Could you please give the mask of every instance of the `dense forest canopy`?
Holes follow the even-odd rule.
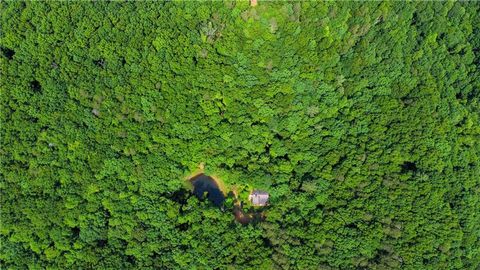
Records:
[[[0,2],[0,81],[1,191],[0,268],[5,269],[443,269],[480,269],[480,4],[476,2],[319,2],[260,2],[252,8],[247,1],[36,2],[4,1]],[[188,193],[185,178],[198,168],[203,163],[206,174],[216,175],[229,189],[236,188],[243,200],[253,188],[269,191],[270,197],[263,221],[244,225],[236,222],[232,213]]]

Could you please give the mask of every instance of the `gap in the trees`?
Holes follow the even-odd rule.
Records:
[[[415,163],[408,161],[404,162],[401,166],[402,170],[402,173],[405,173],[409,171],[415,172],[417,171],[417,167]]]
[[[40,82],[36,80],[33,80],[30,84],[31,89],[35,92],[37,92],[35,93],[41,92],[42,88]]]
[[[11,49],[5,47],[1,47],[0,50],[5,57],[9,60],[12,60],[14,55],[15,55],[15,51]]]
[[[237,186],[227,187],[221,179],[214,175],[210,176],[205,174],[204,167],[204,163],[201,163],[196,171],[186,178],[193,189],[191,193],[200,200],[207,199],[223,211],[228,211],[225,207],[229,208],[233,206],[233,212],[236,221],[242,224],[257,223],[263,221],[266,217],[264,211],[264,207],[268,205],[268,192],[252,189],[248,197],[249,203],[244,203],[240,198],[238,188]],[[229,202],[225,205],[227,199],[234,204],[232,206]],[[249,209],[243,209],[246,205]],[[184,193],[181,197],[185,198]],[[175,199],[174,195],[171,199]],[[186,229],[185,227],[178,229]]]

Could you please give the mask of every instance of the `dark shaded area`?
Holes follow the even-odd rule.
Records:
[[[125,260],[131,264],[136,264],[136,258],[134,256],[130,255],[129,255],[125,258],[127,259]]]
[[[406,107],[410,106],[415,104],[415,99],[411,98],[407,96],[405,96],[400,99],[403,105]]]
[[[183,223],[175,226],[178,230],[183,231],[187,231],[190,227],[191,226],[187,223]]]
[[[163,195],[164,196],[168,199],[180,205],[179,209],[179,213],[182,214],[183,214],[184,210],[184,207],[182,207],[188,203],[188,200],[191,196],[191,191],[183,188],[178,190],[177,190],[172,193],[170,193],[170,192]]]
[[[96,66],[103,68],[105,67],[105,63],[104,59],[98,59],[100,60],[95,60],[94,63]]]
[[[264,148],[266,154],[269,155],[270,155],[271,144],[266,144]]]
[[[298,186],[293,190],[296,192],[304,192],[304,190],[302,190],[302,185],[303,187],[304,182],[309,182],[313,180],[313,176],[309,173],[306,173],[300,177],[298,181]],[[295,170],[293,173],[293,177],[294,179],[297,178]]]
[[[0,47],[0,50],[3,56],[4,55],[8,60],[12,60],[14,55],[15,55],[15,51],[11,49],[4,47]]]
[[[190,193],[188,190],[184,189],[181,189],[174,192],[171,195],[165,196],[169,199],[179,204],[184,205],[186,204],[189,197],[190,197]]]
[[[98,248],[99,247],[102,248],[106,246],[108,243],[108,241],[104,239],[99,239],[101,240],[98,240],[96,244]]]
[[[35,92],[37,93],[41,92],[42,88],[40,82],[39,82],[36,80],[35,80],[31,82],[30,85],[31,89]]]
[[[271,242],[269,238],[263,237],[261,239],[263,243],[264,246],[269,247],[273,247],[273,244]]]
[[[469,92],[467,95],[467,101],[473,101],[473,99],[478,97],[479,95],[480,97],[480,92],[476,91],[475,92],[475,88],[474,90]],[[480,65],[480,62],[477,64]]]
[[[71,229],[71,232],[74,239],[75,237],[75,239],[79,237],[80,232],[80,228],[79,227],[75,227]]]
[[[225,198],[223,194],[214,180],[210,177],[203,174],[199,174],[191,179],[191,183],[192,183],[194,187],[193,194],[201,200],[204,199],[206,193],[206,198],[210,201],[215,205],[220,207],[224,204]]]
[[[380,263],[383,257],[384,258],[386,257],[389,256],[389,252],[385,251],[387,250],[382,249],[378,249],[376,254],[374,258],[372,260],[373,262]]]
[[[418,20],[418,16],[417,12],[414,12],[412,16],[411,22],[411,26],[415,26],[416,25]]]
[[[410,171],[412,172],[416,172],[417,170],[416,164],[412,162],[407,161],[405,162],[401,165],[402,170],[400,171],[403,173],[405,173]]]
[[[347,160],[347,156],[345,155],[341,155],[339,159],[332,167],[333,170],[337,170],[342,166],[343,166],[345,161]],[[307,181],[312,179],[304,179],[307,180]]]
[[[286,161],[290,161],[290,157],[289,157],[288,153],[285,154],[281,156],[278,156],[278,158],[283,160]]]
[[[356,223],[348,223],[350,224],[346,224],[345,227],[351,229],[357,230],[359,229]]]
[[[109,210],[108,209],[104,209],[104,215],[106,219],[109,219],[111,216],[111,214]]]

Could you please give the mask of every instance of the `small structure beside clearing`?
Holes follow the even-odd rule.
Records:
[[[269,193],[265,191],[257,190],[253,190],[248,196],[248,200],[252,203],[245,206],[250,209],[243,210],[244,203],[239,198],[237,194],[237,186],[227,193],[228,189],[232,188],[227,188],[221,179],[215,176],[209,176],[204,173],[204,165],[202,162],[196,171],[185,179],[191,184],[188,186],[193,188],[192,193],[200,200],[207,199],[223,211],[225,211],[225,203],[227,198],[233,201],[233,213],[235,217],[235,220],[244,225],[251,223],[256,223],[261,222],[266,219],[265,211],[262,207],[268,205]]]
[[[250,194],[248,198],[251,203],[255,206],[263,206],[267,205],[269,195],[267,192],[259,190],[253,190]]]

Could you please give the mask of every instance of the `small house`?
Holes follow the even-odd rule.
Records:
[[[258,190],[254,190],[250,193],[249,197],[249,201],[255,206],[263,206],[267,205],[269,195],[267,192]]]

